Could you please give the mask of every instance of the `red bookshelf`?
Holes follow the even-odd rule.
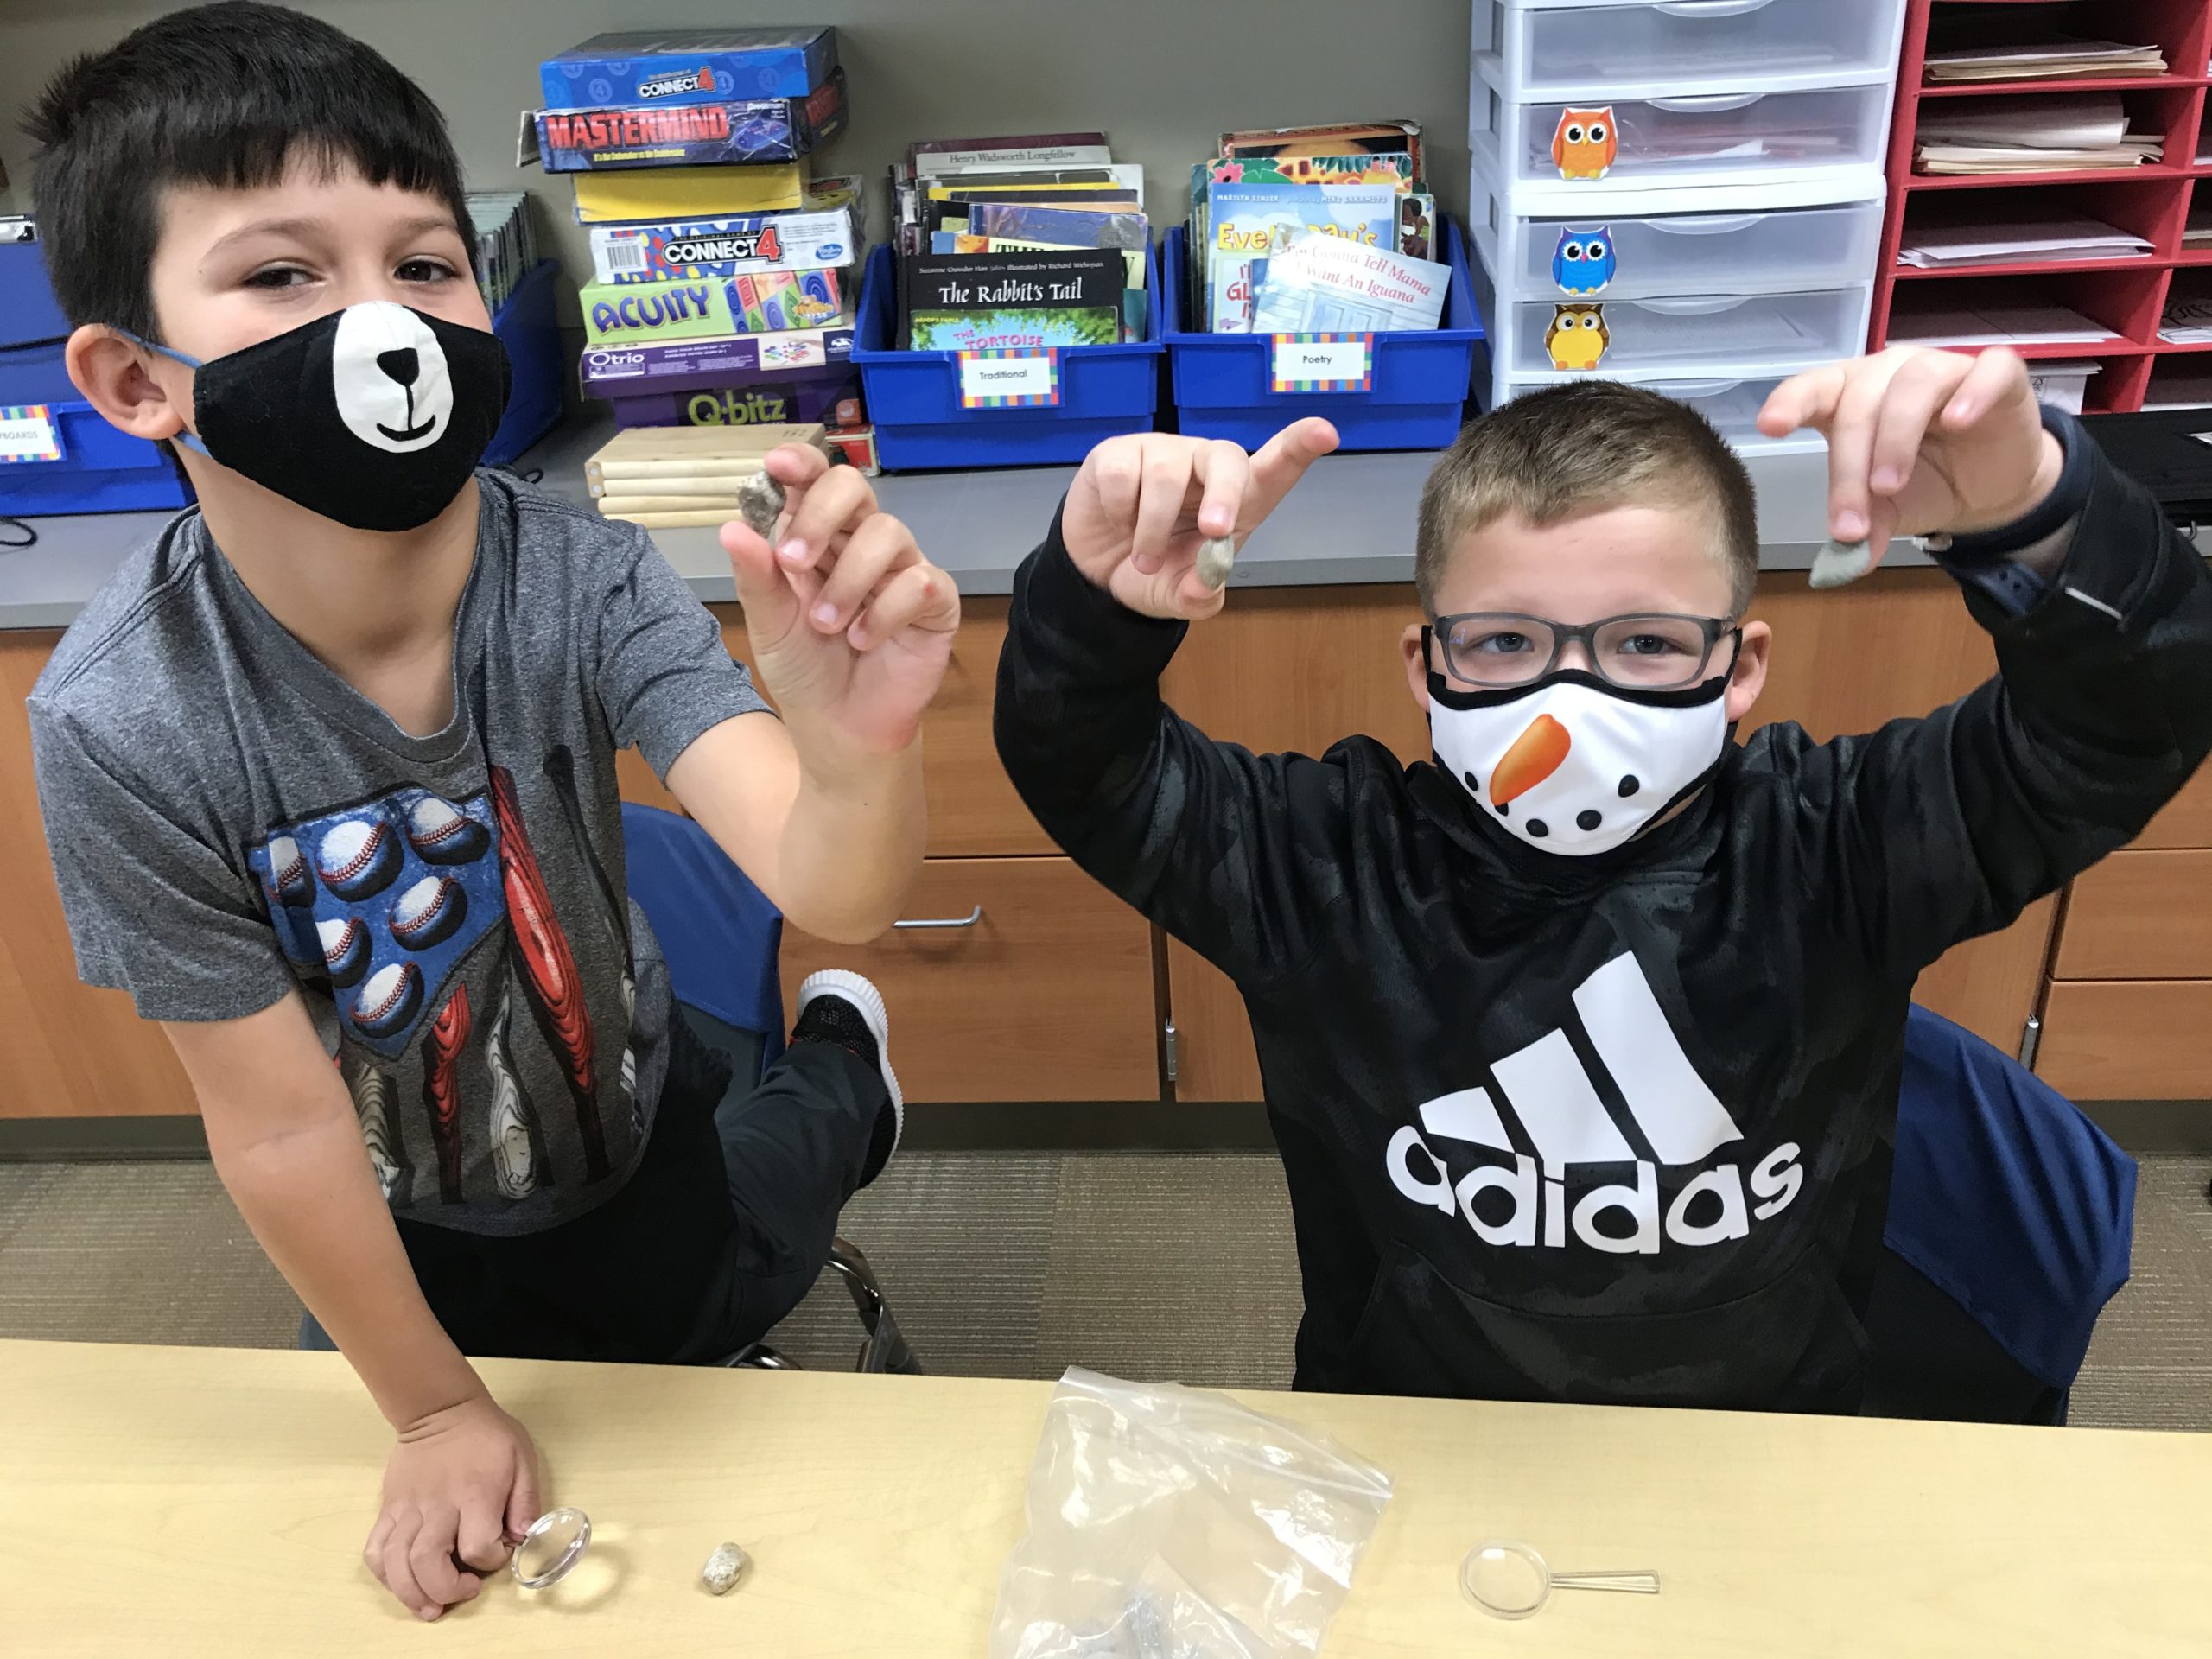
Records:
[[[2159,321],[2176,283],[2212,296],[2211,251],[2183,251],[2182,235],[2194,198],[2212,205],[2211,136],[2203,126],[2208,89],[2212,89],[2212,0],[1909,0],[1888,167],[1889,194],[1870,346],[1882,348],[1897,316],[1961,304],[2055,302],[2067,306],[2120,336],[2117,340],[2028,346],[2021,353],[2031,360],[2096,361],[2104,366],[2088,383],[2086,413],[2139,411],[2153,382],[2183,375],[2212,386],[2211,346],[2173,346],[2158,339]],[[2139,168],[2027,175],[1923,177],[1912,172],[1915,135],[1925,104],[1995,96],[2060,96],[2087,92],[2120,92],[2135,132],[2158,132],[2165,145],[2162,162]],[[1931,25],[1964,19],[2011,26],[2023,41],[2051,35],[2158,44],[2169,65],[2165,75],[1926,86],[1923,78]],[[1993,213],[2029,219],[2048,214],[2097,219],[2152,242],[2150,255],[2088,261],[2052,260],[1937,270],[1901,266],[1897,258],[1912,228],[1961,223]]]

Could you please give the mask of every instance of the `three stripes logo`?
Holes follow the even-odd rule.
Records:
[[[1778,1145],[1746,1168],[1740,1158],[1714,1164],[1693,1177],[1662,1211],[1657,1167],[1700,1165],[1745,1139],[1738,1127],[1690,1064],[1634,957],[1624,954],[1601,966],[1572,993],[1577,1016],[1592,1049],[1615,1084],[1650,1156],[1634,1148],[1608,1111],[1566,1031],[1557,1029],[1491,1065],[1492,1077],[1536,1153],[1517,1150],[1498,1103],[1484,1087],[1468,1088],[1423,1103],[1418,1124],[1400,1128],[1388,1146],[1387,1169],[1395,1188],[1408,1199],[1464,1218],[1479,1239],[1496,1246],[1564,1249],[1571,1239],[1608,1254],[1658,1254],[1662,1243],[1704,1248],[1746,1237],[1751,1224],[1780,1214],[1797,1196],[1804,1180],[1796,1142]],[[1635,1182],[1598,1185],[1568,1203],[1567,1170],[1586,1165],[1634,1166]],[[1454,1182],[1430,1141],[1484,1147],[1512,1161],[1481,1163]]]

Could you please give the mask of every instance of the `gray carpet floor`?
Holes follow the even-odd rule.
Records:
[[[1299,1300],[1288,1211],[1280,1168],[1271,1155],[1229,1153],[911,1153],[848,1209],[842,1230],[870,1255],[901,1325],[931,1370],[950,1374],[1052,1377],[1073,1363],[1128,1376],[1216,1386],[1287,1385]],[[299,1304],[254,1243],[206,1163],[0,1164],[0,1337],[279,1347],[294,1341]],[[2097,1426],[2212,1431],[2212,1159],[2152,1156],[2142,1161],[2133,1279],[2107,1311],[2074,1399],[2074,1421]],[[843,1294],[826,1280],[771,1340],[810,1369],[841,1369],[852,1363],[860,1331]]]

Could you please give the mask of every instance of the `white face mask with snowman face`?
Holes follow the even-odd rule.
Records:
[[[1727,737],[1726,694],[1732,671],[1732,667],[1700,683],[1671,691],[1625,691],[1582,671],[1560,671],[1529,685],[1484,691],[1458,690],[1433,670],[1428,675],[1432,742],[1438,761],[1470,792],[1486,817],[1529,847],[1558,855],[1587,856],[1616,849],[1701,785],[1718,767]]]

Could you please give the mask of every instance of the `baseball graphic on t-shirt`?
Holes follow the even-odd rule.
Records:
[[[443,350],[430,327],[405,307],[383,301],[353,306],[342,314],[332,347],[333,395],[340,417],[349,432],[375,448],[397,454],[419,450],[436,442],[445,429],[453,408],[453,391]]]

